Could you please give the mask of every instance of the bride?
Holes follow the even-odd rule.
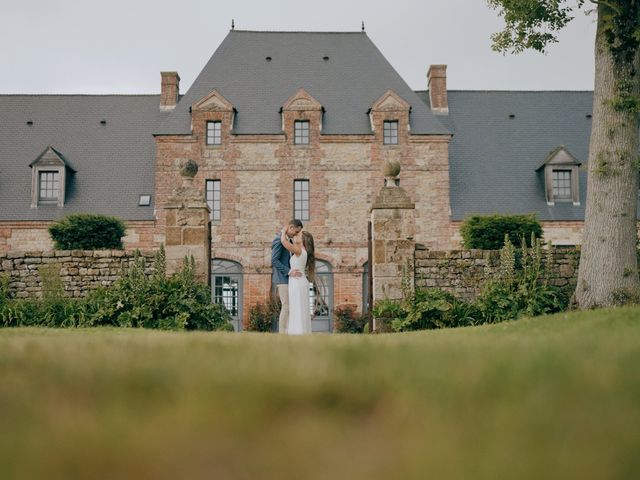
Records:
[[[314,280],[315,266],[314,243],[313,237],[308,231],[300,231],[290,242],[286,234],[286,229],[282,229],[281,237],[282,245],[291,253],[288,289],[289,289],[289,320],[287,334],[292,335],[310,334],[312,332],[309,297],[309,281],[307,275],[312,282]],[[294,271],[300,272],[302,276],[291,275]]]

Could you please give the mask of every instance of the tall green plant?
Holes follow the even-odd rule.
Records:
[[[547,259],[545,263],[540,239],[532,238],[530,248],[521,238],[521,248],[518,253],[509,239],[505,237],[504,245],[500,253],[497,279],[487,283],[477,300],[476,305],[482,313],[484,322],[492,323],[515,319],[523,315],[534,316],[560,311],[566,307],[568,302],[566,294],[557,287],[551,285],[549,270],[552,264],[551,252],[547,253]]]

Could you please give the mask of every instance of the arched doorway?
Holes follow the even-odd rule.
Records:
[[[242,300],[243,296],[242,275],[242,267],[239,263],[229,260],[216,258],[212,260],[211,280],[212,296],[212,302],[221,304],[225,306],[232,316],[232,324],[235,331],[242,331]]]
[[[310,283],[310,290],[309,295],[312,318],[312,332],[332,332],[333,328],[333,295],[334,291],[332,267],[329,263],[321,260],[316,260],[315,266],[316,268],[316,284]]]

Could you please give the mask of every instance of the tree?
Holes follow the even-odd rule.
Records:
[[[640,0],[487,0],[490,7],[496,9],[505,20],[505,28],[492,36],[493,46],[496,51],[517,53],[529,49],[543,52],[550,43],[557,42],[557,33],[573,19],[575,13],[588,8],[597,15],[597,29],[595,41],[595,74],[592,129],[590,139],[588,165],[588,185],[583,242],[575,297],[579,308],[593,308],[624,303],[639,298],[640,286],[636,253],[637,229],[637,199],[638,195],[640,84],[638,70],[640,63]]]

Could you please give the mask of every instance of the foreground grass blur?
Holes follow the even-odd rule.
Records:
[[[227,478],[268,480],[277,478],[316,479],[483,479],[544,478],[583,479],[640,478],[640,308],[565,314],[485,327],[374,336],[332,335],[292,338],[269,334],[197,333],[91,329],[86,330],[0,329],[0,479],[174,479]]]

